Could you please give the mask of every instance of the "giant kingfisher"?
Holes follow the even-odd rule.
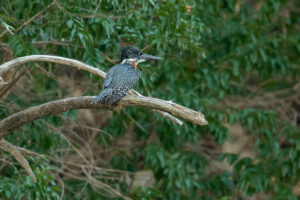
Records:
[[[106,78],[103,85],[102,90],[98,96],[91,101],[91,103],[95,103],[101,101],[106,105],[111,105],[116,103],[122,98],[127,95],[128,91],[134,87],[141,76],[141,72],[137,68],[137,64],[143,62],[147,60],[160,60],[162,58],[146,54],[145,54],[135,46],[128,46],[121,49],[121,54],[120,63],[112,67],[107,73]]]

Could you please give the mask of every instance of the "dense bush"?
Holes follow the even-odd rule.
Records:
[[[106,71],[118,60],[120,47],[130,43],[143,48],[145,52],[163,57],[163,62],[139,64],[144,75],[135,89],[145,95],[173,101],[204,113],[209,123],[203,127],[187,123],[180,127],[155,113],[138,108],[128,108],[115,113],[100,111],[74,111],[36,121],[16,130],[6,138],[12,143],[46,155],[45,159],[29,158],[38,180],[34,185],[31,180],[16,163],[16,168],[8,164],[15,161],[2,152],[0,191],[0,196],[6,199],[22,199],[26,196],[35,199],[59,199],[63,193],[65,199],[110,199],[128,197],[135,199],[235,199],[252,197],[258,199],[297,199],[299,193],[300,135],[300,33],[300,2],[295,0],[256,0],[240,1],[236,0],[204,1],[157,0],[127,1],[116,0],[108,1],[59,1],[49,9],[45,8],[53,1],[42,1],[2,0],[0,14],[1,32],[11,30],[0,39],[0,58],[3,62],[21,56],[35,54],[51,54],[76,59]],[[7,86],[0,88],[0,117],[4,118],[27,107],[70,96],[96,95],[103,81],[87,73],[47,63],[27,64],[25,70],[19,70],[10,76],[14,83],[8,91]],[[154,179],[152,183],[134,185],[138,172],[148,172],[144,177]],[[20,26],[42,9],[46,9],[37,18],[20,30]]]

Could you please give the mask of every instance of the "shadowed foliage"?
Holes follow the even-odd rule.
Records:
[[[300,155],[300,25],[300,2],[296,0],[206,0],[191,1],[169,0],[127,0],[96,1],[88,0],[42,1],[2,0],[0,4],[0,63],[22,56],[36,54],[45,54],[73,58],[105,71],[118,62],[121,47],[131,44],[137,46],[144,52],[164,58],[158,63],[140,63],[139,68],[142,72],[142,77],[135,89],[143,95],[168,100],[204,113],[209,125],[200,126],[187,122],[181,127],[158,114],[141,108],[125,108],[117,112],[102,110],[75,110],[37,120],[20,127],[5,137],[12,144],[45,155],[45,158],[26,156],[37,180],[36,185],[25,172],[9,154],[0,151],[0,199],[196,199],[297,199],[300,195],[300,175],[299,171]],[[4,118],[29,107],[64,98],[96,95],[102,86],[103,79],[84,71],[46,62],[28,63],[1,76],[7,85],[0,85],[0,119]]]

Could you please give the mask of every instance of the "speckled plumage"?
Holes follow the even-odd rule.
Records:
[[[120,64],[113,67],[108,71],[102,90],[98,96],[94,99],[93,99],[91,103],[95,103],[101,100],[103,101],[105,105],[110,105],[118,102],[122,98],[127,95],[128,91],[134,87],[141,76],[141,72],[137,68],[137,64],[144,61],[149,60],[161,60],[161,58],[151,55],[145,54],[135,46],[128,46],[120,50],[121,51]]]
[[[98,102],[99,101],[103,99],[103,101],[106,105],[110,105],[118,102],[122,97],[126,96],[129,90],[133,88],[141,76],[141,72],[138,70],[134,69],[134,67],[129,64],[118,64],[110,69],[107,74],[104,84],[103,83],[103,88],[99,95],[94,99],[93,98],[92,103]]]

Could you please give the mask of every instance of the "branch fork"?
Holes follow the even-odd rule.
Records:
[[[84,96],[80,97],[76,97],[53,101],[33,107],[28,108],[5,118],[0,121],[0,148],[14,156],[19,163],[24,168],[34,181],[37,181],[27,161],[22,154],[39,155],[37,154],[13,145],[6,141],[4,138],[9,132],[27,123],[51,115],[55,115],[64,112],[76,109],[94,109],[96,108],[107,109],[107,107],[101,103],[91,104],[91,100],[96,97],[92,96]],[[178,117],[195,124],[202,125],[207,125],[208,123],[202,113],[193,110],[172,102],[150,97],[146,97],[133,90],[131,90],[128,95],[120,100],[118,104],[119,108],[136,106],[151,109],[166,118],[179,125],[184,123],[176,117]],[[1,76],[10,69],[17,67],[29,62],[47,62],[65,65],[77,68],[78,69],[87,71],[102,78],[106,78],[106,73],[96,68],[76,60],[57,56],[43,55],[31,55],[14,59],[1,65],[0,66],[0,84],[7,83],[5,82],[10,80],[3,80]]]

